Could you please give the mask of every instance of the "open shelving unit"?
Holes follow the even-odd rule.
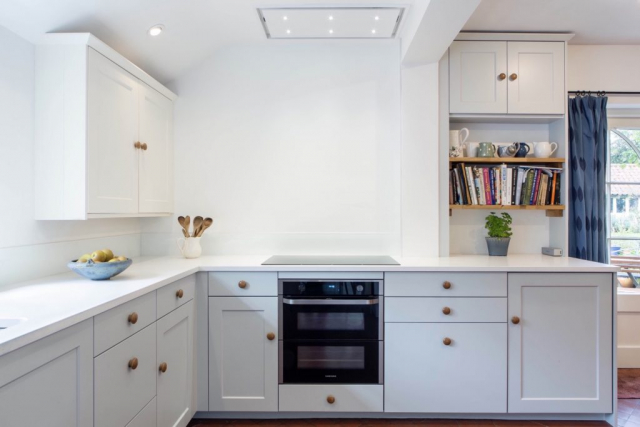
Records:
[[[544,158],[526,157],[522,158],[510,157],[449,157],[449,166],[461,163],[468,164],[487,164],[534,165],[546,166],[564,169],[565,158]],[[561,204],[555,205],[467,205],[449,204],[449,215],[451,216],[453,210],[506,210],[529,211],[545,211],[547,217],[562,217],[566,206]]]

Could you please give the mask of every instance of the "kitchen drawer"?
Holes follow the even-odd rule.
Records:
[[[149,325],[156,321],[156,293],[155,291],[118,306],[94,317],[94,356],[98,355]]]
[[[471,272],[467,273],[431,272],[399,272],[399,273],[385,273],[385,295],[390,296],[467,297],[507,297],[507,273],[479,273]]]
[[[436,322],[440,323],[457,322],[483,322],[487,323],[496,322],[507,323],[507,298],[447,298],[425,297],[412,298],[402,297],[385,297],[385,322],[389,323],[408,322]]]
[[[209,274],[209,296],[278,296],[277,283],[278,281],[276,272],[214,272]]]
[[[383,385],[279,385],[279,411],[284,412],[383,412]],[[333,403],[329,403],[329,397],[333,397]]]
[[[157,425],[156,404],[156,398],[153,398],[135,417],[133,420],[126,425],[126,427],[154,427]]]
[[[156,374],[157,370],[156,355],[156,324],[154,323],[94,359],[94,405],[95,427],[117,427],[126,426],[145,406],[156,394]],[[134,370],[128,365],[137,358],[137,366]]]
[[[167,285],[157,290],[157,317],[160,318],[194,298],[196,277],[194,274]]]

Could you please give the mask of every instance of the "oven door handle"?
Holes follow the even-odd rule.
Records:
[[[290,305],[374,305],[379,304],[379,299],[359,299],[355,300],[343,299],[289,299],[283,298],[283,303]]]

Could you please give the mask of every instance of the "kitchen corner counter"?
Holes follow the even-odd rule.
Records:
[[[261,263],[269,256],[208,256],[193,260],[175,257],[143,258],[134,259],[133,265],[120,275],[108,281],[90,281],[71,272],[7,286],[0,289],[0,319],[23,318],[23,322],[5,329],[0,329],[0,356],[73,325],[182,278],[200,271],[375,271],[390,272],[407,271],[513,272],[617,272],[618,267],[569,258],[557,258],[540,255],[511,255],[507,257],[462,256],[439,258],[406,258],[394,257],[401,264],[380,266],[360,265],[341,266],[329,265],[294,265],[282,266],[278,265],[262,266]]]

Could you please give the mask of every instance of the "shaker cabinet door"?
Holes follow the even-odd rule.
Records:
[[[259,411],[273,412],[278,410],[278,354],[277,297],[209,297],[209,411],[240,411],[244,412]],[[276,338],[271,340],[266,337],[270,333],[276,334]]]
[[[385,328],[385,412],[410,413],[507,413],[507,325],[503,323],[386,323]]]
[[[508,274],[508,301],[510,322],[508,326],[509,350],[508,362],[509,372],[509,413],[610,413],[612,409],[612,351],[612,296],[614,291],[612,274],[604,273],[581,274],[577,273]]]
[[[44,426],[51,427],[93,427],[93,320],[87,320],[0,357],[0,425],[7,427]]]
[[[89,48],[88,65],[88,100],[88,150],[87,177],[88,213],[99,214],[138,213],[138,151],[134,145],[138,140],[138,100],[139,82],[136,78],[102,55]]]
[[[193,387],[194,341],[194,302],[190,301],[157,321],[157,427],[179,427],[186,426],[194,413]]]
[[[566,94],[564,90],[565,75],[564,71],[565,67],[564,42],[508,42],[508,113],[513,114],[564,114]]]
[[[139,140],[142,147],[139,151],[139,209],[140,213],[169,213],[173,211],[173,102],[144,83],[140,83],[139,99],[140,135]]]
[[[450,70],[450,113],[470,113],[507,114],[507,42],[501,41],[454,41],[449,50]]]

